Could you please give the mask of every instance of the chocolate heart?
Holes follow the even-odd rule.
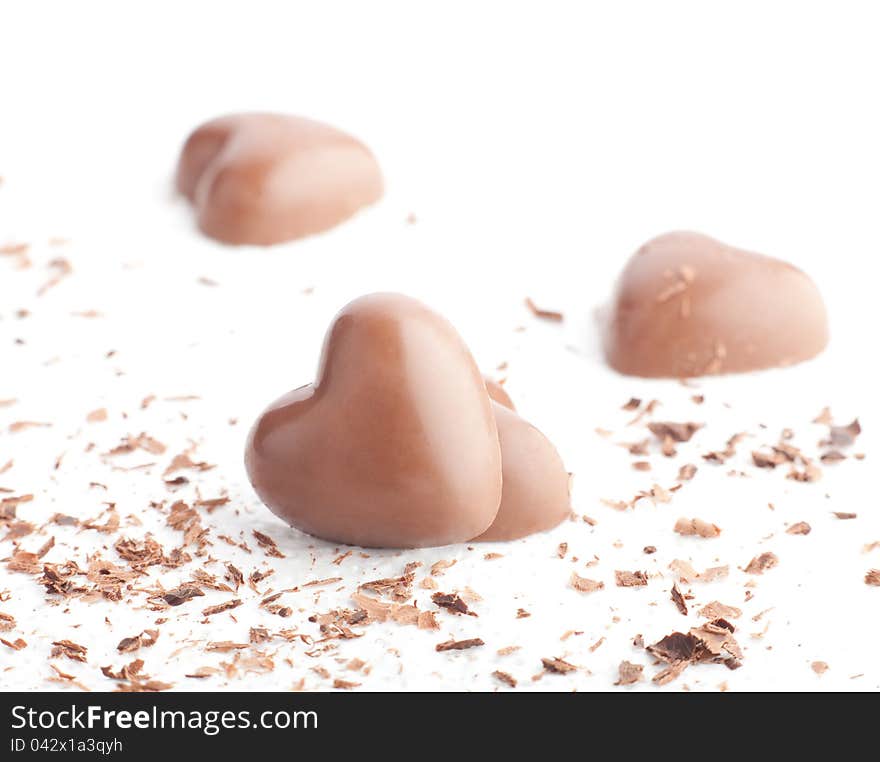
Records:
[[[483,379],[462,339],[447,321],[417,301],[399,294],[371,294],[351,302],[335,317],[326,336],[316,381],[281,397],[258,418],[249,435],[245,460],[250,479],[259,496],[274,513],[302,531],[333,541],[372,547],[423,547],[467,541],[486,530],[495,518],[501,498],[501,457],[497,429]]]
[[[514,406],[506,392],[500,385],[487,380],[487,390],[491,398],[501,447],[502,467],[502,495],[499,510],[490,528],[474,541],[500,541],[516,539],[555,527],[570,515],[569,476],[555,448],[541,432],[514,412]]]
[[[793,364],[813,357],[822,351],[829,340],[825,305],[814,283],[806,274],[786,262],[731,247],[699,233],[675,232],[650,240],[632,256],[620,276],[604,326],[604,349],[608,364],[623,374],[648,377],[684,377],[748,371]]]
[[[276,114],[250,113],[226,116],[205,123],[190,135],[181,152],[177,173],[177,188],[196,206],[199,228],[208,236],[227,243],[268,245],[306,236],[332,228],[382,196],[382,176],[374,157],[365,146],[354,138],[330,126],[302,118]]]

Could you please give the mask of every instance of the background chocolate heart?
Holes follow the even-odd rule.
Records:
[[[465,344],[450,323],[416,300],[397,294],[372,294],[351,302],[335,317],[326,336],[316,381],[285,395],[269,407],[253,425],[246,448],[246,467],[255,490],[272,511],[300,530],[329,540],[372,547],[422,547],[467,541],[485,531],[495,518],[501,498],[501,453],[491,404],[482,378]]]
[[[792,364],[812,358],[823,350],[828,340],[827,316],[823,300],[811,278],[789,263],[726,245],[700,233],[674,232],[650,240],[633,255],[622,272],[604,322],[604,349],[608,364],[623,374],[650,377],[684,377],[748,371]]]
[[[268,245],[307,236],[333,227],[381,197],[383,185],[379,167],[370,151],[356,139],[330,126],[304,118],[278,114],[249,113],[226,116],[205,123],[190,135],[181,152],[177,173],[177,188],[195,205],[200,229],[209,236],[227,243]]]

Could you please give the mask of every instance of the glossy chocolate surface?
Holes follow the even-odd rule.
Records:
[[[503,485],[500,509],[490,528],[475,541],[503,541],[516,539],[553,528],[570,515],[569,476],[554,446],[541,432],[514,412],[512,403],[506,404],[493,395],[493,406],[501,447]],[[500,390],[509,402],[506,392],[495,383],[495,393]],[[491,395],[494,389],[486,382]]]
[[[381,197],[383,188],[381,172],[372,154],[360,141],[334,128],[308,119],[278,114],[248,113],[225,116],[205,123],[190,135],[181,152],[177,172],[177,188],[194,204],[200,229],[208,236],[227,243],[268,245],[299,238],[324,231],[337,225]]]
[[[749,371],[792,364],[812,358],[823,350],[828,340],[827,316],[823,301],[813,281],[806,274],[786,262],[728,246],[702,234],[675,231],[649,241],[632,256],[620,276],[613,299],[604,317],[603,340],[607,363],[623,374],[647,377],[688,377]]]
[[[331,541],[375,547],[422,547],[466,541],[484,532],[495,518],[501,498],[501,454],[493,410],[484,382],[463,340],[447,321],[416,300],[397,294],[372,294],[353,301],[336,316],[327,333],[315,382],[286,394],[270,406],[253,425],[246,448],[246,466],[255,491],[274,513],[303,531]]]

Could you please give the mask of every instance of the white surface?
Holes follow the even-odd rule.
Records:
[[[870,3],[739,3],[726,13],[706,3],[505,4],[321,4],[320,12],[262,4],[191,3],[137,14],[118,3],[4,5],[0,54],[0,243],[29,241],[33,268],[20,271],[0,256],[0,397],[20,400],[0,412],[0,464],[15,459],[0,486],[37,495],[18,515],[39,524],[57,511],[93,518],[107,499],[143,523],[122,530],[133,537],[151,530],[169,551],[180,540],[149,501],[213,497],[226,489],[234,501],[204,519],[214,535],[267,531],[288,557],[271,560],[276,590],[339,574],[342,584],[284,597],[298,611],[286,621],[262,614],[249,590],[242,608],[202,625],[199,610],[228,596],[214,593],[173,610],[157,645],[139,653],[153,676],[191,690],[288,689],[304,676],[306,689],[329,688],[311,666],[377,690],[494,689],[493,669],[515,674],[523,690],[611,689],[621,658],[651,664],[630,642],[640,632],[648,643],[687,624],[668,599],[671,559],[690,559],[697,568],[729,562],[727,581],[690,587],[694,607],[715,599],[744,609],[737,635],[746,652],[742,669],[697,666],[664,689],[877,689],[880,673],[870,642],[880,623],[880,590],[863,584],[866,569],[880,567],[880,550],[861,551],[880,536],[873,457],[877,416],[875,344],[880,156],[875,20]],[[377,553],[331,565],[337,549],[284,528],[255,499],[240,464],[246,428],[266,402],[311,379],[326,322],[350,297],[376,289],[404,291],[431,303],[455,322],[487,372],[507,361],[508,387],[520,411],[549,435],[575,475],[574,510],[597,518],[505,546]],[[620,378],[602,365],[590,319],[630,251],[654,234],[683,226],[795,262],[817,278],[832,314],[832,346],[818,361],[788,370],[699,382],[707,404],[695,407],[680,384]],[[192,126],[215,114],[252,108],[273,109],[325,119],[361,137],[375,149],[387,176],[388,195],[380,205],[327,235],[267,250],[227,249],[200,236],[169,183],[179,145]],[[438,583],[443,591],[468,586],[483,596],[477,619],[439,615],[440,633],[377,623],[335,652],[310,659],[305,645],[272,641],[276,670],[272,674],[187,681],[185,672],[232,658],[203,652],[206,641],[245,639],[252,623],[318,634],[306,617],[344,604],[358,582],[399,573],[409,560],[459,559]],[[93,689],[113,689],[98,667],[123,663],[114,646],[155,620],[138,594],[127,604],[48,605],[39,584],[0,565],[0,589],[12,592],[0,609],[15,616],[28,649],[0,649],[0,689],[50,690],[49,642],[66,637],[89,647],[88,664],[57,663]],[[808,452],[824,432],[809,422],[826,404],[840,423],[859,415],[866,431],[855,448],[869,457],[826,469],[823,482],[803,485],[752,468],[743,480],[696,459],[742,429],[769,443],[786,426]],[[708,423],[674,463],[653,454],[654,473],[635,473],[626,452],[593,433],[596,426],[614,430],[613,442],[642,438],[617,408],[631,396],[662,400],[657,418]],[[97,454],[144,430],[170,448],[151,472],[110,472]],[[99,552],[115,561],[111,537],[52,526],[22,542],[29,550],[56,536],[49,562]],[[700,462],[700,473],[667,504],[618,513],[598,501],[628,497],[656,482],[669,487],[681,462]],[[171,496],[160,480],[164,464],[192,441],[199,458],[218,465]],[[756,580],[751,602],[742,603],[748,576],[735,568],[766,549],[777,553],[781,564]],[[679,538],[671,527],[680,515],[715,521],[724,531],[716,541]],[[524,295],[567,312],[564,328],[537,322],[521,306]],[[41,298],[35,295],[54,256],[67,257],[75,272]],[[249,572],[268,559],[216,542],[215,555]],[[646,569],[652,576],[647,589],[616,589],[614,569]],[[436,654],[433,645],[450,637],[482,637],[482,650]],[[584,668],[570,675],[529,680],[552,655]],[[606,583],[605,590],[585,597],[566,587],[571,570]],[[344,671],[335,657],[369,661],[369,676]],[[50,421],[53,427],[9,434],[9,422]],[[785,535],[785,525],[804,519],[814,527],[807,538]],[[102,406],[111,414],[107,423],[85,424],[85,414]],[[170,588],[192,569],[156,572]],[[71,318],[71,311],[99,309],[100,319]],[[175,404],[161,398],[189,393],[201,400]],[[809,667],[815,659],[831,665],[820,678]],[[836,520],[832,510],[858,512],[854,521]],[[269,326],[275,334],[272,347],[257,342]],[[494,654],[507,644],[523,647],[510,657]],[[139,401],[151,393],[160,399],[143,412]],[[430,608],[429,591],[416,589],[420,606]],[[555,557],[558,543],[569,543],[569,559]],[[53,235],[72,239],[65,247],[47,245]],[[730,467],[747,464],[751,442]],[[489,549],[505,558],[482,561]],[[0,539],[0,558],[13,550]]]

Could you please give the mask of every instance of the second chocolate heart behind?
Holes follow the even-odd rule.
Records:
[[[326,540],[368,547],[411,548],[470,541],[511,540],[556,526],[570,514],[568,475],[553,445],[535,428],[518,416],[508,395],[498,385],[483,380],[467,347],[450,323],[418,301],[399,294],[373,294],[351,301],[334,319],[326,335],[315,382],[283,395],[259,416],[248,437],[245,460],[249,477],[260,498],[274,513],[298,529]]]

